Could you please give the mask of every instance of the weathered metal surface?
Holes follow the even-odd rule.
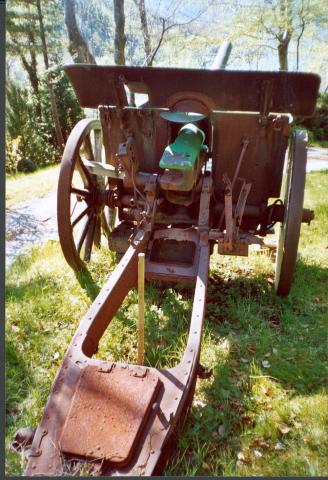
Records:
[[[296,263],[298,244],[303,212],[303,203],[306,172],[306,164],[307,154],[306,150],[307,140],[307,135],[306,131],[295,131],[292,135],[292,140],[289,152],[287,171],[287,175],[286,188],[284,198],[285,211],[284,212],[284,218],[280,225],[276,260],[275,277],[275,288],[278,295],[284,296],[289,293],[292,283]]]
[[[120,159],[116,156],[119,151],[119,146],[124,145],[129,136],[133,136],[136,159],[141,171],[148,172],[159,172],[159,160],[162,153],[167,144],[169,137],[169,128],[167,122],[160,115],[163,109],[136,108],[130,107],[118,108],[114,106],[110,106],[102,105],[99,109],[102,126],[104,134],[104,143],[107,163],[117,167]],[[138,170],[134,172],[136,174]]]
[[[129,476],[155,475],[161,456],[190,405],[196,382],[206,301],[210,248],[217,241],[219,254],[247,255],[250,243],[264,243],[261,238],[273,222],[284,217],[275,282],[281,295],[290,284],[295,263],[300,220],[311,218],[302,208],[302,194],[294,191],[304,188],[303,168],[297,175],[294,158],[304,166],[306,161],[304,142],[293,140],[288,178],[289,190],[282,206],[280,199],[268,207],[268,198],[279,197],[285,151],[289,134],[289,119],[276,112],[310,115],[313,110],[319,84],[318,76],[310,74],[216,71],[130,67],[66,66],[82,106],[99,107],[100,121],[84,120],[75,127],[65,149],[61,170],[58,194],[58,220],[61,244],[68,263],[77,270],[90,258],[93,247],[100,244],[102,227],[110,247],[125,254],[79,325],[54,382],[42,419],[34,437],[25,475],[65,475],[65,462],[77,457],[95,465],[95,475]],[[102,337],[127,294],[137,284],[137,260],[139,252],[146,255],[146,278],[170,281],[186,281],[195,284],[193,307],[186,348],[179,363],[172,368],[161,369],[101,361],[94,358]],[[174,143],[180,127],[176,121],[196,121],[212,151],[202,153],[197,146],[193,164],[197,164],[190,190],[179,192],[176,186],[180,178],[172,179],[159,163],[165,147]],[[124,222],[111,234],[101,213],[109,207],[118,207],[120,221],[129,220],[131,228],[124,230]],[[136,92],[149,93],[147,108],[132,108],[127,105],[125,86]],[[85,210],[71,213],[71,197],[85,203]],[[79,238],[74,237],[73,230],[85,218],[85,223]],[[80,187],[71,181],[80,175]],[[287,280],[283,284],[281,272],[287,272]],[[211,157],[212,168],[203,167]],[[128,229],[134,233],[128,240]],[[294,212],[297,222],[291,222]]]
[[[214,144],[212,161],[213,169],[213,179],[217,201],[223,202],[225,186],[222,180],[224,172],[232,180],[235,176],[235,172],[238,171],[238,177],[244,178],[247,183],[252,183],[252,188],[248,197],[248,205],[260,205],[267,202],[268,198],[275,198],[279,197],[286,148],[288,142],[289,130],[288,117],[284,116],[280,118],[281,129],[276,130],[275,116],[270,116],[265,127],[259,124],[260,116],[253,114],[231,113],[219,112],[213,114],[214,132]],[[236,201],[239,191],[240,185],[235,181],[233,187],[233,197]],[[246,150],[240,163],[241,152],[246,139],[249,141]],[[264,131],[264,137],[259,133]]]
[[[124,297],[136,281],[136,265],[138,252],[144,248],[148,238],[146,233],[139,232],[135,240],[81,322],[69,348],[56,378],[43,416],[35,436],[25,474],[29,476],[36,475],[62,475],[64,471],[65,455],[61,450],[60,443],[66,437],[61,435],[64,428],[70,431],[68,426],[64,427],[66,421],[72,411],[73,398],[84,369],[93,366],[107,370],[111,368],[109,364],[91,358],[107,326],[122,302]],[[209,246],[205,243],[200,249],[199,261],[197,267],[195,296],[191,324],[186,349],[181,361],[176,367],[166,370],[149,369],[149,374],[159,378],[160,389],[143,427],[140,430],[140,439],[131,450],[131,456],[126,466],[117,466],[111,461],[91,459],[97,466],[97,475],[152,475],[160,459],[161,453],[175,428],[193,388],[197,371],[205,306],[209,259]],[[117,364],[115,368],[125,367],[131,369],[136,367]],[[94,440],[95,436],[91,431],[87,436]],[[88,448],[93,443],[89,440]],[[102,445],[103,454],[106,448]]]
[[[104,459],[113,463],[124,464],[128,462],[147,418],[159,386],[158,377],[144,368],[119,367],[113,364],[100,367],[93,365],[88,365],[83,371],[76,389],[69,413],[59,440],[59,446],[63,452],[95,459]]]
[[[319,86],[321,80],[317,75],[308,73],[237,71],[184,69],[178,68],[105,66],[91,65],[79,65],[75,64],[64,67],[73,85],[80,103],[84,107],[96,108],[100,105],[117,105],[115,86],[116,79],[123,76],[125,83],[131,91],[148,94],[150,107],[168,107],[168,99],[178,93],[182,92],[186,98],[194,98],[199,95],[210,109],[220,109],[240,111],[261,111],[262,93],[262,82],[273,81],[270,112],[291,113],[297,115],[308,116],[313,114]]]
[[[199,259],[199,250],[198,246],[199,238],[197,231],[193,228],[185,230],[170,228],[171,229],[156,230],[153,235],[149,243],[149,255],[146,261],[146,277],[149,279],[172,281],[180,281],[189,283],[193,283],[196,279]],[[195,248],[191,248],[191,255],[189,260],[182,263],[179,261],[173,261],[167,258],[165,262],[159,261],[154,261],[157,255],[152,254],[153,245],[155,249],[161,239],[163,242],[171,240],[184,243],[193,244]]]

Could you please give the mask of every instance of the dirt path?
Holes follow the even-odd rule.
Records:
[[[56,192],[53,192],[43,197],[35,199],[17,205],[13,208],[6,208],[6,269],[10,266],[17,255],[23,252],[27,245],[39,244],[48,239],[58,239],[56,212]],[[324,169],[328,169],[328,149],[318,148],[308,148],[308,157],[307,172]]]
[[[310,147],[309,146],[308,151],[307,172],[314,171],[316,171],[324,169],[328,169],[328,148],[320,148]]]
[[[37,198],[23,203],[18,204],[13,208],[6,208],[6,269],[10,266],[17,255],[23,252],[24,248],[28,245],[39,244],[48,239],[58,239],[56,212],[56,192],[53,192],[41,198]]]

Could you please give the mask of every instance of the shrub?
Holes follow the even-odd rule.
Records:
[[[18,163],[22,160],[19,167],[25,171],[31,171],[34,167],[48,165],[57,162],[60,156],[60,153],[55,146],[52,140],[52,134],[49,130],[46,122],[41,119],[37,113],[37,104],[40,100],[33,97],[26,89],[20,88],[12,82],[8,82],[7,87],[7,93],[6,116],[8,144],[7,149],[8,160],[6,162],[6,172],[12,173],[18,170]]]
[[[37,168],[36,164],[32,161],[28,159],[22,159],[18,162],[17,167],[17,171],[27,173],[34,172]]]
[[[17,167],[22,158],[21,155],[19,148],[20,141],[20,137],[14,138],[16,139],[11,139],[8,133],[6,131],[6,138],[5,136],[6,146],[6,152],[5,169],[6,173],[12,174],[17,172]]]
[[[322,93],[319,97],[315,111],[313,117],[308,119],[304,119],[299,123],[303,126],[307,128],[307,130],[313,132],[312,142],[317,140],[324,141],[328,141],[328,93]]]
[[[82,109],[78,103],[74,92],[66,74],[61,68],[53,68],[50,72],[53,87],[56,100],[56,103],[59,120],[65,142],[72,129],[77,122],[85,116]],[[56,137],[48,88],[45,78],[41,81],[40,94],[40,98],[46,131],[51,134],[51,140],[55,146],[56,144]]]

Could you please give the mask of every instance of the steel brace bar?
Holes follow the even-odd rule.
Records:
[[[168,444],[170,436],[176,428],[178,420],[186,413],[187,404],[195,384],[199,359],[207,289],[210,250],[207,240],[200,240],[196,282],[190,326],[186,348],[179,364],[169,369],[162,369],[102,361],[91,357],[96,353],[100,339],[131,288],[135,287],[137,282],[137,261],[139,252],[145,252],[151,233],[139,229],[133,242],[82,320],[65,355],[63,362],[57,374],[40,423],[37,429],[30,452],[25,475],[63,475],[67,449],[78,454],[83,451],[81,446],[88,434],[92,437],[87,417],[97,430],[97,421],[87,413],[84,426],[79,424],[80,434],[76,439],[69,428],[81,413],[81,398],[91,398],[97,411],[97,401],[101,402],[100,394],[101,384],[95,394],[93,401],[93,391],[83,392],[82,385],[90,386],[95,380],[89,372],[99,375],[105,389],[110,389],[110,379],[119,381],[119,371],[127,379],[127,370],[136,385],[140,381],[156,382],[149,397],[149,403],[140,421],[140,427],[131,445],[131,451],[124,461],[118,454],[104,454],[95,457],[92,452],[84,458],[91,459],[97,475],[149,476],[156,472],[163,450]],[[208,216],[211,193],[211,178],[204,178],[199,221],[200,231],[208,230]],[[129,438],[125,431],[112,433],[118,439],[114,444],[120,444],[119,438]],[[123,397],[128,400],[135,393],[126,391]],[[137,408],[138,401],[129,403],[129,409]],[[106,451],[103,445],[97,445],[99,451]]]

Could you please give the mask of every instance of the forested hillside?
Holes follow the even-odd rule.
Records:
[[[233,41],[233,48],[228,67],[232,69],[309,71],[322,75],[320,110],[315,120],[305,125],[312,130],[311,140],[328,140],[327,110],[328,54],[328,36],[326,6],[325,0],[238,0],[234,1],[202,0],[110,0],[7,0],[6,104],[6,147],[7,153],[6,172],[31,171],[38,167],[59,161],[67,137],[74,124],[86,114],[78,106],[73,92],[65,75],[60,67],[66,63],[85,63],[206,68],[210,66],[221,43],[225,40]]]

